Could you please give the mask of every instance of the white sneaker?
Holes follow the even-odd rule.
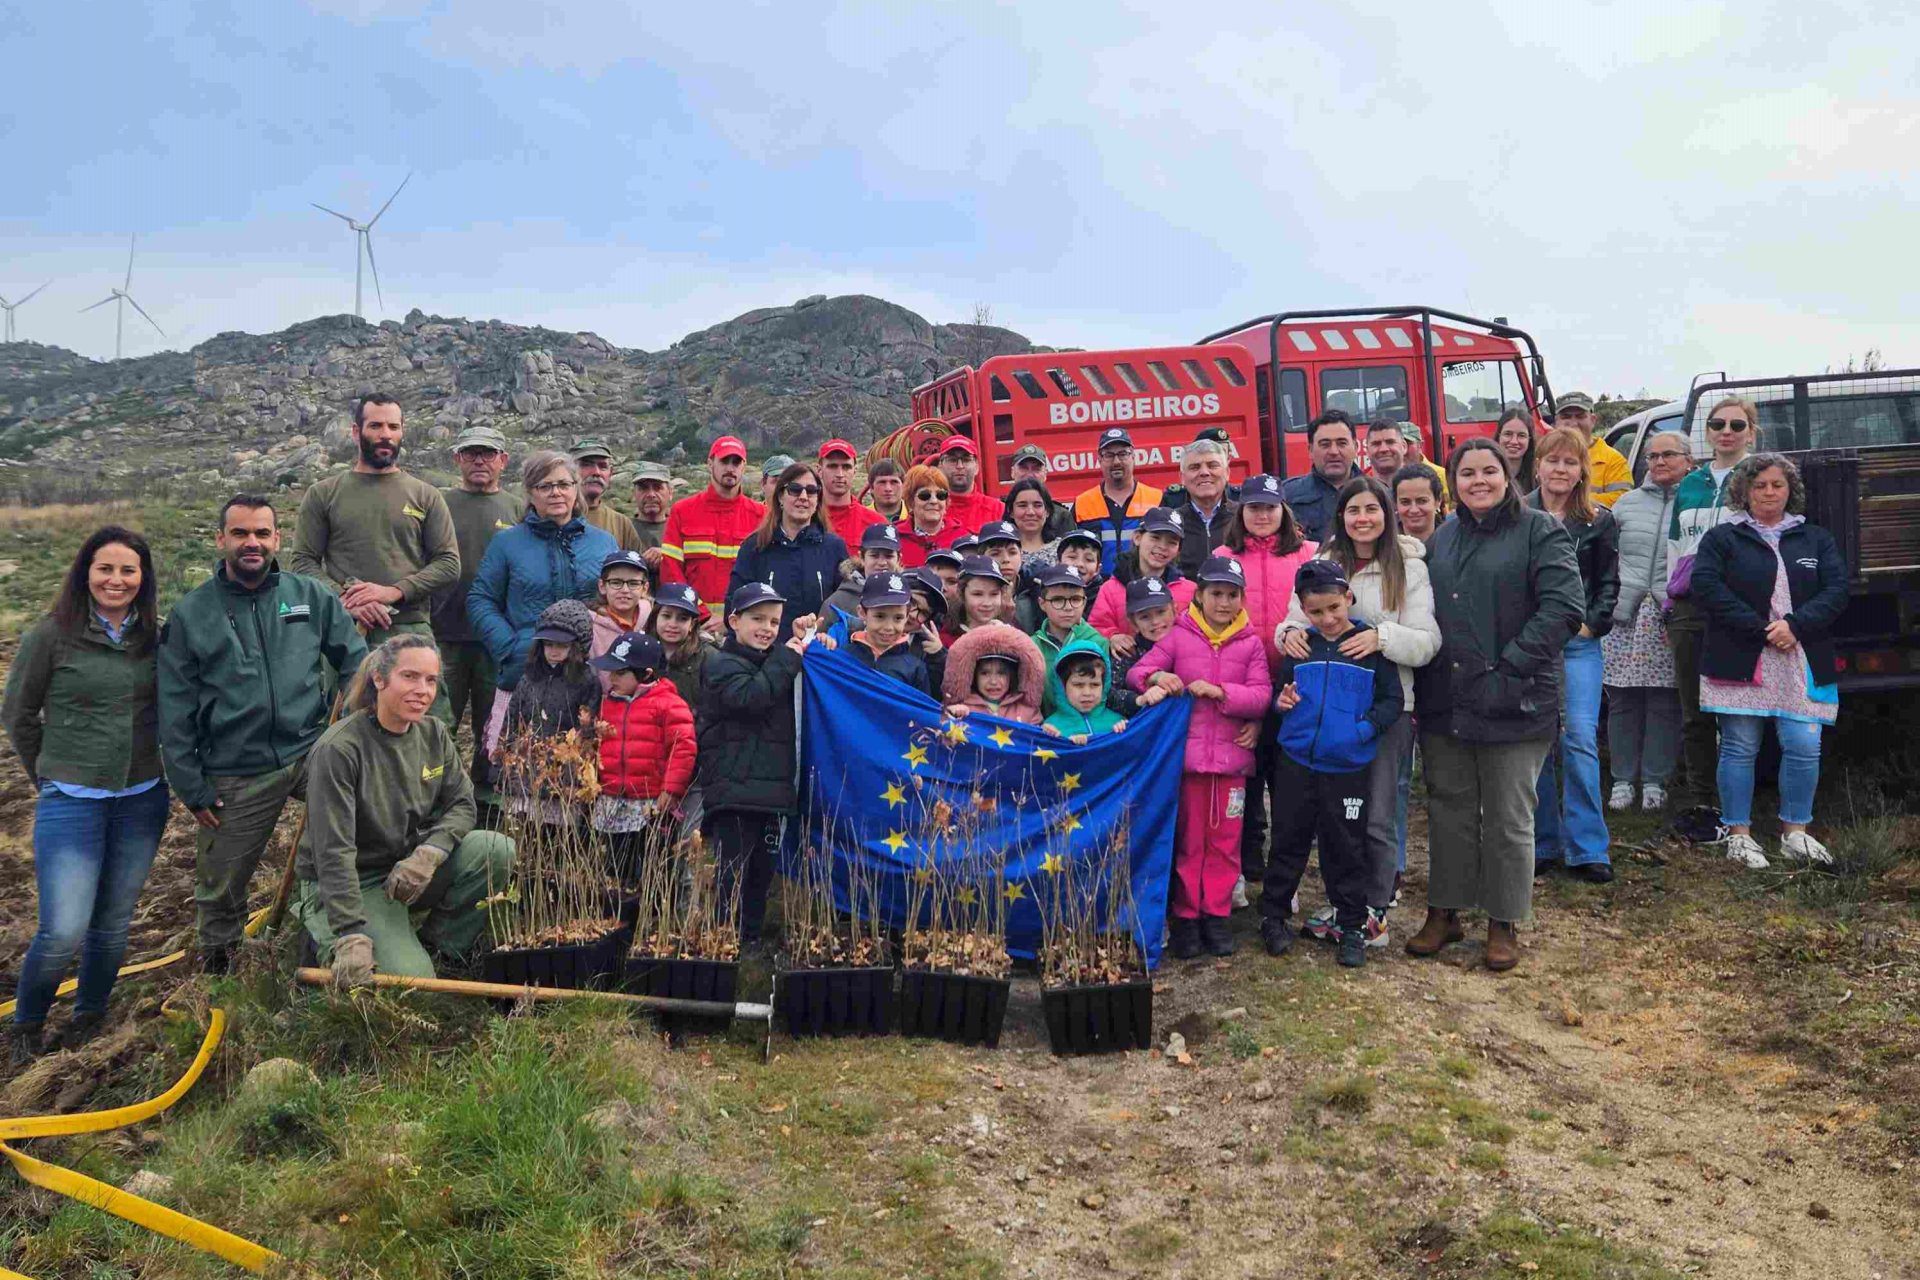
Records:
[[[1634,802],[1634,785],[1627,781],[1614,782],[1607,804],[1610,810],[1618,812],[1631,809]]]
[[[1642,798],[1642,810],[1652,812],[1663,809],[1667,802],[1667,792],[1663,787],[1652,784],[1648,784],[1643,787]]]
[[[1749,834],[1734,834],[1729,836],[1724,846],[1725,857],[1740,863],[1750,869],[1766,869],[1769,865],[1761,847]]]
[[[1805,832],[1791,832],[1782,838],[1780,852],[1782,858],[1792,861],[1805,861],[1824,866],[1833,864],[1833,857],[1825,846]]]
[[[1237,879],[1231,894],[1231,904],[1234,909],[1244,909],[1250,906],[1245,876]]]

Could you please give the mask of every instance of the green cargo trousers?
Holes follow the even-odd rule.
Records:
[[[476,641],[438,641],[442,664],[442,687],[448,696],[456,732],[463,717],[469,721],[474,741],[473,757],[470,774],[477,794],[484,793],[489,786],[490,772],[489,762],[481,744],[491,713],[496,690],[497,668],[485,646]]]
[[[289,797],[305,800],[305,758],[297,763],[260,775],[210,778],[219,800],[218,829],[197,828],[194,894],[196,909],[197,946],[203,951],[230,948],[242,939],[247,909],[249,888],[262,855],[271,841]]]
[[[433,639],[430,622],[397,623],[389,627],[369,631],[366,635],[366,642],[370,651],[389,638],[398,634],[418,634]],[[457,724],[448,690],[449,682],[444,653],[441,680],[430,712],[445,723],[450,730],[457,730]],[[438,652],[438,641],[434,641]]]
[[[487,931],[488,914],[477,907],[488,895],[490,884],[501,890],[509,883],[514,855],[514,842],[497,832],[478,830],[467,835],[444,862],[412,908],[393,900],[384,893],[385,871],[360,878],[365,934],[373,941],[375,972],[412,977],[436,977],[433,956],[459,963],[473,953]],[[292,910],[315,941],[322,965],[331,963],[334,937],[315,881],[301,879],[293,898]],[[411,913],[426,911],[416,934]]]

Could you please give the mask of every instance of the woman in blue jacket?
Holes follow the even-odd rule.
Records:
[[[1740,461],[1726,480],[1724,504],[1732,512],[1702,538],[1693,564],[1691,594],[1706,620],[1700,670],[1700,706],[1719,718],[1720,742],[1717,776],[1722,821],[1730,830],[1726,856],[1754,869],[1769,865],[1749,825],[1756,759],[1771,719],[1781,746],[1779,777],[1782,858],[1828,864],[1832,856],[1808,831],[1818,779],[1821,729],[1838,719],[1837,663],[1829,630],[1849,600],[1847,567],[1829,532],[1804,521],[1805,488],[1795,465],[1778,454],[1760,453]]]
[[[837,590],[848,553],[843,539],[832,533],[824,518],[820,476],[813,463],[802,461],[787,465],[775,482],[774,498],[756,531],[741,543],[728,586],[728,597],[748,582],[770,583],[785,601],[776,645],[790,638],[795,618],[820,615],[828,598]]]
[[[594,602],[602,562],[620,548],[614,536],[585,522],[578,468],[568,456],[548,449],[530,454],[521,468],[527,507],[520,524],[491,538],[468,594],[468,614],[475,631],[498,667],[498,687],[506,696],[496,698],[484,745],[491,748],[531,646],[538,616],[548,605],[565,598]]]

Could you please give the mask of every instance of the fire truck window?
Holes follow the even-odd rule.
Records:
[[[997,402],[1006,402],[1012,399],[1006,386],[998,375],[994,375],[990,380],[990,392],[993,400]]]
[[[1097,393],[1103,396],[1110,396],[1115,394],[1114,388],[1111,382],[1098,367],[1090,365],[1081,366],[1081,371],[1087,380],[1095,389]]]
[[[1043,400],[1048,398],[1037,379],[1027,370],[1013,370],[1012,375],[1016,381],[1031,398],[1038,400]]]
[[[1307,387],[1304,372],[1298,368],[1282,369],[1280,378],[1281,396],[1281,416],[1282,427],[1285,432],[1299,433],[1304,432],[1308,418],[1307,407]]]
[[[1401,365],[1384,365],[1341,369],[1326,369],[1320,373],[1322,410],[1342,409],[1358,424],[1380,417],[1408,419],[1407,372]]]
[[[1449,362],[1443,365],[1443,397],[1447,422],[1494,422],[1509,408],[1526,408],[1518,367],[1515,361],[1476,361]]]
[[[1147,388],[1145,383],[1136,370],[1128,362],[1116,362],[1114,368],[1131,391],[1137,394],[1146,392]]]
[[[994,440],[1000,444],[1012,444],[1014,440],[1014,420],[1012,414],[995,414],[993,420]]]
[[[1236,387],[1244,386],[1246,382],[1245,377],[1229,358],[1222,357],[1215,357],[1214,364],[1229,384]]]
[[[1163,390],[1174,391],[1183,389],[1175,378],[1166,364],[1161,361],[1155,360],[1148,362],[1148,368],[1158,382]]]
[[[1195,385],[1204,390],[1209,390],[1213,388],[1213,384],[1209,376],[1199,361],[1195,359],[1184,359],[1180,363],[1190,379]]]
[[[1054,367],[1046,370],[1048,377],[1060,391],[1064,395],[1070,397],[1078,397],[1083,394],[1080,388],[1067,371],[1061,368]]]

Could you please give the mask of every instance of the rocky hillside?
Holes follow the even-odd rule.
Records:
[[[34,343],[0,344],[0,462],[87,473],[112,486],[169,476],[270,485],[300,483],[349,457],[349,409],[354,396],[376,387],[398,395],[410,414],[410,455],[417,464],[442,452],[456,431],[472,421],[499,427],[514,441],[563,444],[586,433],[606,434],[627,458],[696,459],[718,434],[738,434],[758,452],[796,451],[836,434],[863,444],[906,421],[910,387],[961,363],[1036,349],[1018,332],[980,325],[934,325],[909,310],[877,298],[811,296],[788,306],[760,309],[692,334],[660,353],[619,348],[596,335],[413,313],[374,325],[352,316],[322,317],[270,335],[224,333],[188,351],[105,363]]]

